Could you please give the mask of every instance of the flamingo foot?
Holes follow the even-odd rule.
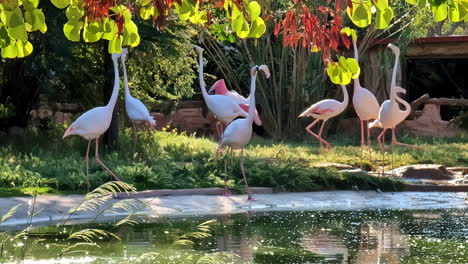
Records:
[[[248,199],[246,200],[251,201],[256,201],[251,194],[248,194]]]

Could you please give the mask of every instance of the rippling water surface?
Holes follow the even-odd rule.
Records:
[[[461,210],[423,210],[419,211],[403,210],[376,210],[372,211],[330,211],[302,212],[298,211],[266,213],[257,214],[253,213],[209,218],[218,220],[211,225],[213,237],[196,241],[193,251],[188,249],[169,247],[181,234],[194,231],[198,225],[208,218],[167,219],[155,223],[115,228],[110,226],[70,226],[65,228],[47,227],[41,229],[27,240],[30,247],[26,252],[26,263],[121,263],[148,252],[158,252],[166,255],[181,256],[189,252],[205,252],[228,251],[240,255],[244,263],[272,264],[291,263],[460,263],[468,263],[468,215]],[[76,252],[72,250],[58,261],[53,259],[59,251],[70,245],[66,238],[70,228],[103,228],[116,233],[122,240],[102,238],[99,243],[99,248],[89,249],[77,247]],[[24,244],[1,248],[3,262],[14,262]]]

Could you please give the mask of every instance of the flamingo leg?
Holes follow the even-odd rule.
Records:
[[[372,160],[372,154],[371,137],[369,125],[369,121],[368,119],[366,123],[367,131],[368,148],[369,154],[369,159],[371,166],[371,171],[374,171],[374,168]]]
[[[394,161],[394,143],[393,139],[392,139],[391,146],[391,163],[392,175],[393,177]],[[392,131],[392,138],[393,138],[394,133],[395,129],[393,126]]]
[[[327,120],[323,120],[323,121],[320,128],[318,136],[322,139],[320,140],[323,140],[323,142],[326,146],[328,151],[331,147],[331,145],[325,140],[321,137],[321,135],[323,131],[324,126]]]
[[[228,196],[232,195],[232,194],[228,188],[227,185],[227,180],[228,176],[227,171],[228,160],[230,152],[231,149],[232,151],[232,148],[231,148],[227,150],[227,153],[225,157],[224,164],[225,173],[224,184],[224,190],[223,194],[224,196]],[[232,156],[232,152],[231,150],[231,154]]]
[[[114,177],[117,181],[121,181],[110,169],[105,166],[103,162],[99,159],[99,155],[98,148],[99,144],[98,142],[99,138],[96,138],[96,142],[95,155],[95,161],[99,164]]]
[[[248,184],[245,173],[243,163],[243,149],[241,149],[240,158],[240,162],[241,172],[242,172],[246,187],[246,192],[248,195],[248,199],[249,201],[253,201],[254,200],[252,194],[251,194],[249,189]]]
[[[392,143],[394,143],[394,144],[408,147],[416,149],[423,149],[420,147],[408,144],[402,143],[397,141],[395,131],[395,129],[393,129],[392,132]]]
[[[363,167],[363,151],[365,143],[364,134],[364,120],[360,120],[361,132],[361,143],[360,160],[360,168],[362,171]]]
[[[89,152],[92,139],[91,139],[89,140],[88,141],[87,150],[85,160],[86,165],[86,169],[87,191],[88,192],[90,191],[90,187],[89,172]]]
[[[310,124],[310,125],[306,127],[306,131],[315,137],[321,142],[319,143],[323,143],[328,144],[328,142],[324,141],[320,136],[311,131],[312,127],[316,125],[318,121],[319,121],[321,120],[317,119],[315,121]]]
[[[218,137],[220,142],[222,141],[224,129],[223,127],[223,123],[220,121],[219,120],[216,124],[217,134],[218,132]]]
[[[384,139],[384,135],[386,131],[386,129],[384,128],[380,135],[377,138],[382,155],[382,177],[384,174],[384,161],[385,157],[384,146],[385,142]]]
[[[136,150],[137,138],[137,128],[135,122],[132,122],[132,127],[133,143],[133,152],[134,154]]]

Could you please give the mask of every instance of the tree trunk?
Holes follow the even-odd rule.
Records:
[[[110,55],[107,51],[107,45],[104,45],[104,70],[105,80],[103,88],[103,103],[106,104],[108,103],[112,94],[114,82],[114,72],[113,63]],[[102,142],[106,145],[108,149],[112,150],[116,150],[118,145],[119,133],[119,106],[118,99],[113,112],[112,119],[111,123],[109,128],[103,136]],[[121,80],[115,80],[119,82]]]

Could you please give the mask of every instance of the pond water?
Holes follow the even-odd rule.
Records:
[[[0,249],[3,263],[16,263],[15,259],[24,254],[26,263],[121,263],[148,252],[157,252],[174,256],[173,260],[163,263],[183,263],[179,259],[187,253],[226,251],[238,254],[242,259],[241,263],[275,264],[290,263],[450,263],[468,263],[468,215],[462,210],[373,210],[369,211],[300,211],[241,214],[208,218],[167,219],[152,223],[115,227],[107,225],[93,226],[84,228],[101,228],[115,232],[122,240],[104,238],[93,249],[77,247],[68,251],[60,260],[54,260],[58,253],[70,244],[66,239],[71,229],[77,230],[84,226],[50,227],[42,227],[34,234],[30,235],[28,241],[29,249],[24,251],[25,245],[8,245]],[[217,219],[211,226],[213,237],[196,240],[193,249],[187,249],[171,246],[178,236],[184,233],[196,231],[197,225],[209,219]]]

